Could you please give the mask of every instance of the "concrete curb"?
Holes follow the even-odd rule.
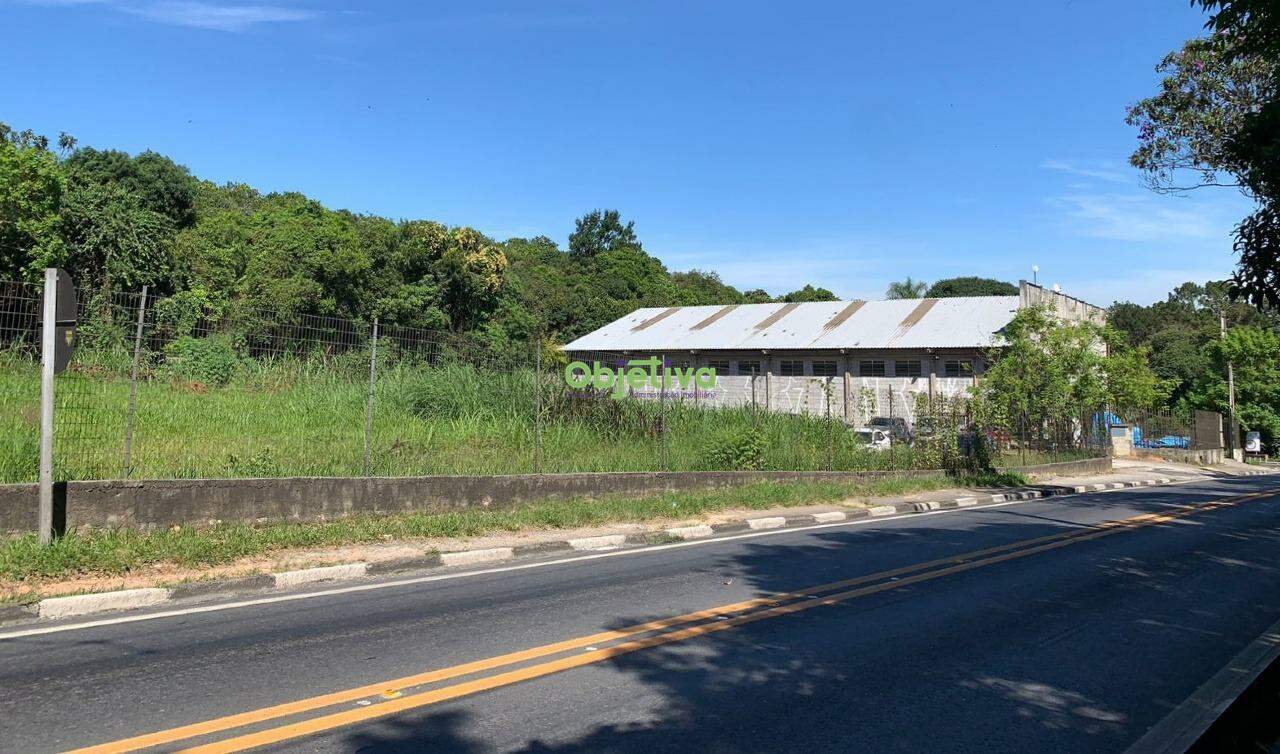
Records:
[[[491,548],[487,549],[441,553],[440,560],[442,565],[448,567],[497,562],[513,559],[515,555],[514,548]]]
[[[438,553],[378,562],[358,562],[276,573],[254,574],[227,579],[184,583],[168,588],[147,588],[48,598],[26,605],[0,605],[0,625],[140,608],[180,599],[216,597],[239,593],[294,588],[320,582],[353,580],[381,574],[486,565],[558,553],[615,550],[629,545],[640,547],[707,538],[715,535],[836,523],[860,519],[915,514],[970,507],[985,503],[1004,503],[1167,484],[1184,481],[1163,476],[1137,480],[1067,487],[1050,485],[1016,489],[983,497],[971,496],[796,515],[747,518],[741,520],[667,528],[624,535],[617,534],[498,548]],[[1247,471],[1237,476],[1253,476],[1275,472]]]
[[[294,587],[319,582],[351,579],[366,576],[368,564],[362,562],[323,567],[319,567],[285,572],[272,573],[275,588],[280,589]]]
[[[626,535],[604,535],[595,537],[581,538],[568,540],[567,543],[572,550],[583,551],[592,551],[616,549],[625,545]]]
[[[170,600],[171,590],[163,588],[143,588],[108,592],[95,593],[43,599],[38,604],[38,616],[42,619],[57,619],[93,613],[146,607]]]

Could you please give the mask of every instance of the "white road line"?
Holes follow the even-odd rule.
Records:
[[[378,590],[390,588],[569,564],[604,558],[643,555],[679,548],[702,546],[732,541],[843,527],[852,527],[927,516],[962,514],[1020,504],[1018,500],[970,507],[878,517],[863,517],[846,521],[750,532],[719,537],[572,556],[555,560],[530,562],[464,572],[435,574],[392,581],[332,588],[313,592],[272,596],[142,614],[99,619],[80,623],[26,628],[0,634],[0,641],[49,634],[265,605]],[[1210,482],[1214,479],[1189,479],[1175,483]]]

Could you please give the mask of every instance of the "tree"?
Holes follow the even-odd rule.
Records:
[[[1110,348],[1102,363],[1108,404],[1117,407],[1144,409],[1156,408],[1166,402],[1177,381],[1164,379],[1150,367],[1151,353],[1147,347],[1129,347],[1123,341],[1123,336],[1113,330],[1103,329],[1102,336]]]
[[[1258,202],[1258,209],[1237,227],[1234,239],[1238,262],[1234,283],[1236,292],[1257,306],[1280,306],[1280,152],[1280,14],[1272,0],[1192,0],[1212,14],[1206,26],[1215,32],[1208,38],[1189,41],[1182,50],[1167,57],[1156,70],[1167,74],[1158,94],[1131,107],[1127,121],[1139,128],[1139,146],[1130,159],[1144,173],[1155,190],[1176,192],[1221,185],[1236,186]],[[1185,182],[1179,174],[1189,171],[1199,175]],[[1233,176],[1229,183],[1219,180],[1219,172]]]
[[[935,282],[924,295],[928,298],[933,298],[1018,295],[1019,291],[1018,287],[1010,283],[993,279],[968,276],[946,279]]]
[[[1258,309],[1244,302],[1231,300],[1231,281],[1211,281],[1202,285],[1191,282],[1183,283],[1169,293],[1166,299],[1147,306],[1124,302],[1114,304],[1109,311],[1108,323],[1128,346],[1148,348],[1152,371],[1171,386],[1171,402],[1182,402],[1193,383],[1213,367],[1205,349],[1207,344],[1219,338],[1219,316],[1224,315],[1231,326],[1253,326],[1274,331],[1280,323],[1280,312]]]
[[[732,286],[725,284],[716,272],[706,272],[695,269],[687,272],[676,272],[671,274],[671,279],[677,290],[682,305],[726,305],[744,303],[743,294]]]
[[[59,232],[67,245],[67,270],[85,285],[92,285],[103,290],[114,289],[131,290],[168,280],[174,230],[169,218],[142,205],[135,197],[118,185],[74,185],[63,198],[59,219]]]
[[[67,159],[66,166],[73,184],[88,183],[117,186],[136,199],[141,206],[167,216],[177,228],[189,227],[195,220],[194,204],[197,184],[186,168],[155,152],[147,151],[133,157],[124,152],[113,150],[100,151],[86,147],[77,150]]]
[[[43,267],[59,265],[64,261],[65,247],[58,232],[59,210],[66,185],[65,175],[55,155],[33,143],[31,138],[7,131],[7,127],[0,123],[0,131],[6,134],[0,141],[0,275],[7,278],[34,277]]]
[[[773,303],[773,299],[764,289],[752,289],[743,293],[744,303],[750,304]]]
[[[786,303],[835,301],[839,299],[834,293],[827,289],[818,287],[816,288],[810,284],[806,284],[803,288],[783,295],[777,299]]]
[[[506,281],[508,262],[501,250],[488,238],[471,228],[459,227],[451,230],[438,266],[444,307],[456,332],[475,328],[495,306]]]
[[[1166,56],[1155,68],[1163,75],[1159,93],[1127,108],[1126,123],[1139,129],[1139,144],[1129,158],[1132,165],[1141,171],[1150,188],[1161,193],[1175,193],[1205,186],[1240,186],[1234,178],[1244,169],[1230,151],[1229,144],[1255,108],[1274,94],[1276,63],[1257,57],[1234,56],[1225,36],[1191,39],[1181,49]],[[1222,180],[1223,173],[1234,177]]]
[[[912,299],[922,297],[928,285],[925,281],[920,281],[914,280],[909,276],[902,281],[892,282],[888,287],[886,293],[886,299]]]
[[[579,258],[589,258],[607,251],[616,251],[623,248],[643,249],[634,231],[634,222],[629,221],[624,225],[617,210],[594,210],[575,221],[575,230],[569,237],[569,254]]]
[[[1211,365],[1192,385],[1185,400],[1189,407],[1217,411],[1225,415],[1230,411],[1226,370],[1228,360],[1234,365],[1237,417],[1244,429],[1260,431],[1265,442],[1273,448],[1280,446],[1280,335],[1273,331],[1253,326],[1232,327],[1223,338],[1205,343],[1204,352]]]
[[[1062,322],[1044,305],[1020,309],[1003,331],[1006,344],[993,355],[993,364],[974,388],[973,409],[979,422],[1011,427],[1022,424],[1034,429],[1080,419],[1106,405],[1153,406],[1164,400],[1167,386],[1149,369],[1145,352],[1124,347],[1120,335],[1088,322]],[[1103,346],[1110,343],[1110,354]]]

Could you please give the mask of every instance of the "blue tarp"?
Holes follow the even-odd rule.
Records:
[[[1175,448],[1184,449],[1189,448],[1190,442],[1190,438],[1181,436],[1167,435],[1158,438],[1144,439],[1143,436],[1142,428],[1135,426],[1132,430],[1134,447],[1149,448]]]

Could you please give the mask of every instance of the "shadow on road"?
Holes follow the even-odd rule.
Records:
[[[1182,698],[1164,698],[1147,687],[1210,675],[1226,660],[1211,652],[1166,666],[1134,664],[1134,649],[1198,639],[1234,652],[1223,636],[1197,628],[1196,622],[1222,623],[1227,608],[1237,624],[1273,620],[1280,604],[1257,604],[1244,616],[1238,603],[1222,608],[1222,573],[1247,571],[1280,586],[1280,528],[1268,526],[1243,531],[1216,512],[1068,547],[798,613],[616,657],[604,662],[343,731],[337,750],[376,753],[439,751],[615,752],[694,751],[706,752],[988,750],[1121,750]],[[755,539],[706,570],[706,577],[742,579],[763,595],[1074,528],[1065,518],[1033,517],[1002,508],[941,525],[936,521],[825,531],[795,545]],[[1152,491],[1131,506],[1142,513],[1184,504],[1186,496]],[[619,629],[664,616],[632,614],[608,622]],[[1197,533],[1194,546],[1150,534],[1157,531]],[[1112,684],[1118,673],[1146,673],[1149,683]],[[1081,497],[1078,506],[1108,505]]]

